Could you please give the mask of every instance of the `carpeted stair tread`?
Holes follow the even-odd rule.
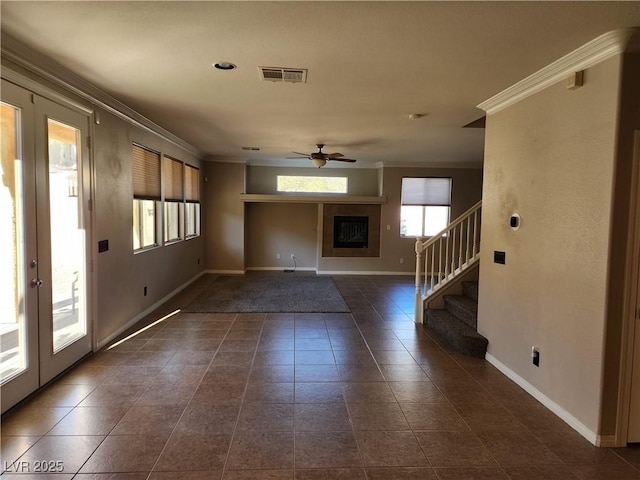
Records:
[[[449,311],[453,315],[457,317],[468,325],[473,329],[477,329],[477,308],[478,310],[477,302],[471,298],[464,295],[444,295],[445,309]]]
[[[454,348],[464,354],[484,359],[488,343],[488,340],[468,325],[446,310],[434,309],[434,310],[425,310],[427,327],[434,331],[450,344]]]
[[[479,283],[476,281],[466,281],[462,282],[463,290],[464,294],[472,299],[477,302],[478,300],[478,289]]]

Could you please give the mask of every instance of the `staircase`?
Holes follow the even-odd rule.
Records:
[[[462,282],[463,295],[443,295],[445,309],[425,309],[429,301],[446,291],[445,288],[455,284],[459,285],[465,275],[480,262],[480,226],[482,201],[480,201],[438,233],[425,241],[418,237],[415,246],[416,255],[415,298],[415,323],[425,323],[431,329],[436,332],[455,348],[465,354],[484,358],[488,341],[477,332],[478,282]]]
[[[488,344],[488,340],[477,332],[478,282],[462,282],[464,295],[447,295],[443,297],[445,304],[445,309],[425,309],[426,326],[434,331],[456,350],[470,356],[484,358]]]

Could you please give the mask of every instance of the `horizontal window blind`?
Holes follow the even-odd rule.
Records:
[[[401,201],[402,205],[429,206],[450,206],[451,202],[451,178],[443,178],[423,177],[419,178],[409,177],[403,177],[402,182]]]
[[[132,146],[132,162],[133,192],[134,198],[150,200],[161,200],[161,195],[160,154],[136,145]]]
[[[199,187],[199,169],[186,164],[185,165],[185,197],[187,202],[200,202]]]
[[[164,184],[165,200],[170,201],[183,201],[183,163],[169,157],[165,157],[163,166],[164,174]]]

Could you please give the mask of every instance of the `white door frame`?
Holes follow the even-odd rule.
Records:
[[[632,376],[634,359],[635,327],[640,301],[638,294],[640,283],[640,130],[636,130],[634,134],[634,140],[630,210],[629,214],[630,230],[629,238],[631,251],[628,250],[629,265],[631,270],[627,275],[627,279],[625,287],[625,306],[623,313],[621,332],[620,371],[619,380],[615,442],[615,446],[622,447],[627,445],[629,426],[629,412],[631,401]]]
[[[46,86],[39,82],[3,64],[0,76],[7,81],[49,100],[80,113],[90,117],[88,134],[91,140],[95,138],[95,125],[99,124],[99,114],[93,103],[84,103],[62,94],[57,90]],[[95,155],[95,142],[91,141],[89,146],[90,180],[89,190],[90,194],[88,233],[91,248],[87,252],[89,264],[88,281],[88,288],[93,294],[89,312],[90,318],[89,328],[92,332],[92,348],[94,352],[98,350],[97,313],[97,298],[95,294],[97,290],[97,272],[94,267],[96,258],[96,252],[94,248],[96,244],[96,224],[94,210],[94,204],[96,183],[96,169],[93,162]],[[70,88],[69,83],[63,83],[63,87]],[[129,119],[130,124],[138,125]]]
[[[83,176],[83,181],[88,182],[86,189],[89,205],[85,226],[87,238],[86,264],[87,312],[87,334],[90,340],[91,351],[97,351],[97,306],[96,287],[97,273],[93,267],[95,261],[96,249],[95,232],[96,228],[93,201],[95,197],[95,167],[93,162],[94,154],[94,144],[91,140],[94,136],[95,129],[94,125],[97,121],[97,114],[93,108],[63,95],[59,92],[43,85],[36,81],[3,65],[1,75],[3,81],[6,81],[18,88],[29,93],[33,98],[32,103],[38,96],[86,117],[87,137],[81,140],[87,143],[87,149],[83,148],[87,157],[88,170]],[[35,134],[32,130],[30,134]]]

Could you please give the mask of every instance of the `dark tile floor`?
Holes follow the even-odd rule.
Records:
[[[453,353],[412,322],[413,294],[412,277],[334,277],[353,313],[349,314],[197,314],[176,312],[211,282],[213,276],[205,276],[130,330],[124,340],[88,358],[2,420],[2,463],[5,478],[104,480],[222,479],[226,480],[417,479],[433,480],[640,479],[640,448],[596,449],[487,362]],[[60,461],[64,471],[56,475],[16,475],[10,471],[42,460]]]

